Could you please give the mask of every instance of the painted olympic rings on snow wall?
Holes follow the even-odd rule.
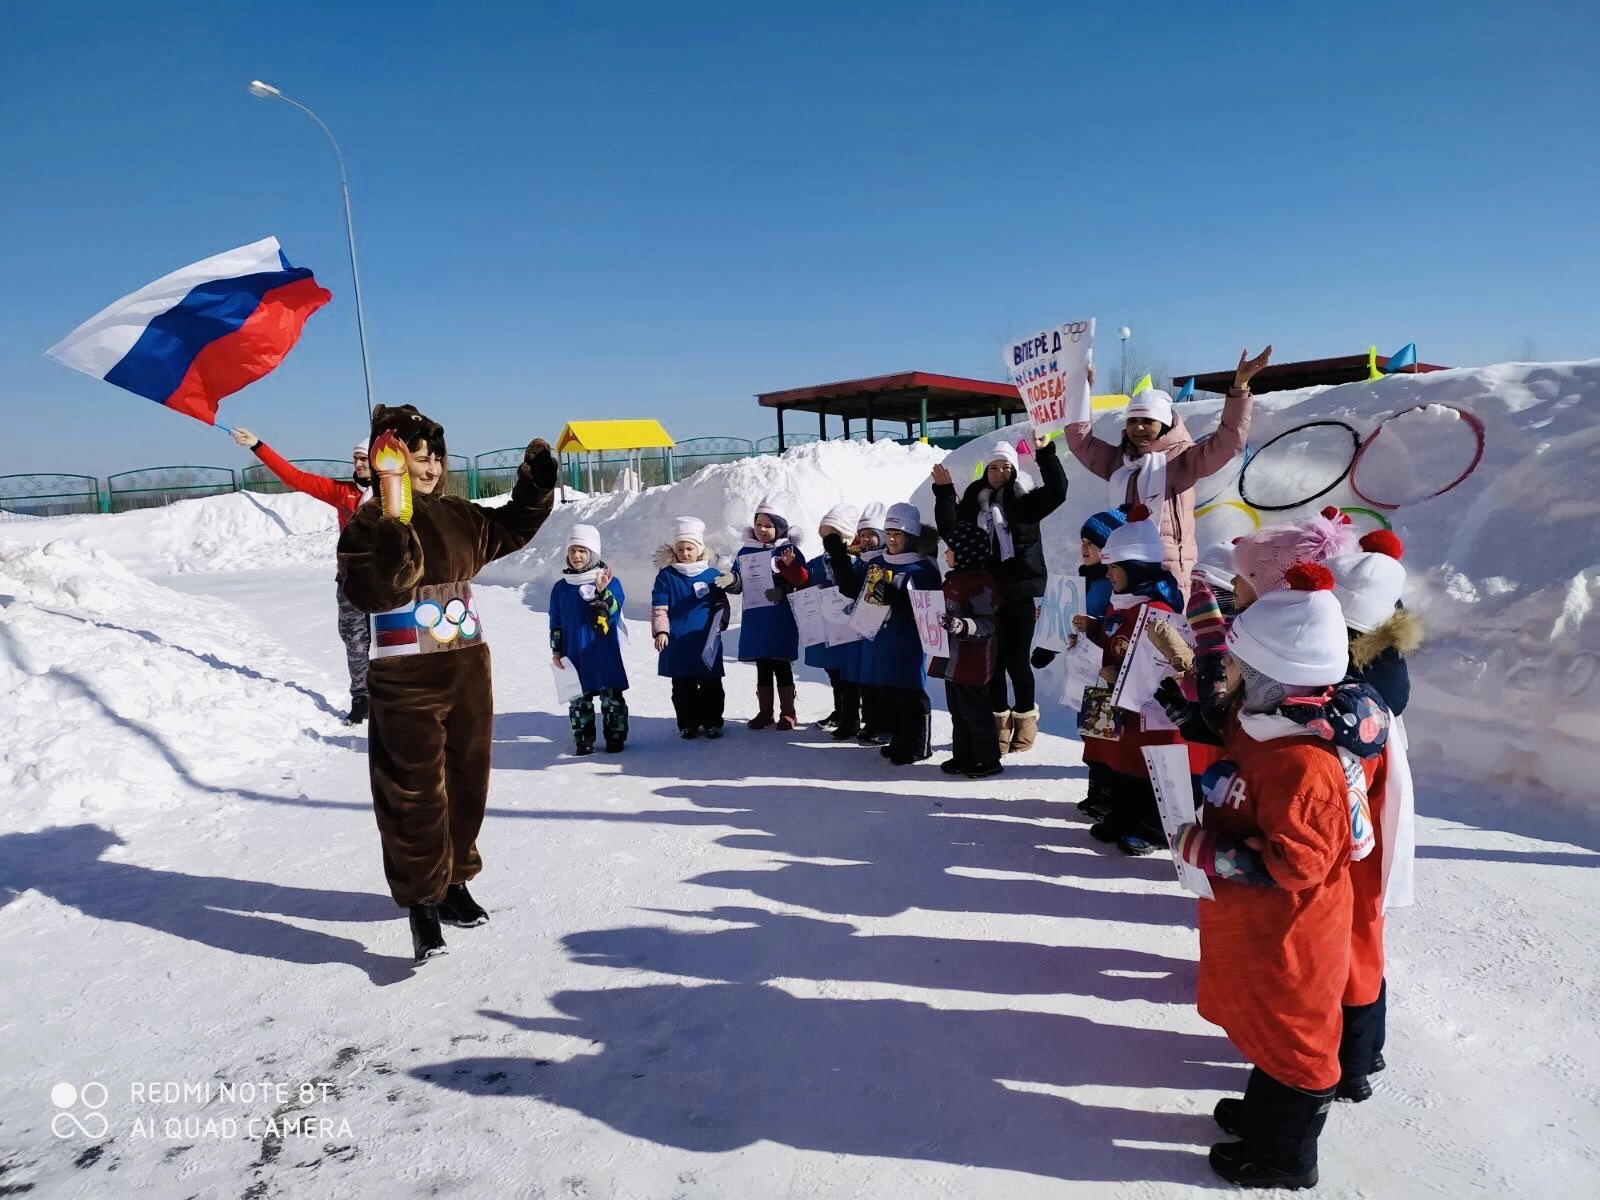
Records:
[[[1309,505],[1329,493],[1349,476],[1361,446],[1361,439],[1357,430],[1344,421],[1327,419],[1307,422],[1280,433],[1261,445],[1241,467],[1238,482],[1239,496],[1244,503],[1261,512],[1283,512]],[[1246,490],[1250,467],[1258,463],[1269,448],[1283,439],[1310,429],[1325,427],[1341,429],[1350,434],[1351,442],[1349,459],[1330,482],[1306,496],[1285,504],[1267,504],[1251,498]]]
[[[1445,494],[1457,487],[1473,473],[1481,462],[1486,448],[1486,430],[1482,421],[1473,414],[1455,405],[1433,404],[1414,406],[1389,415],[1382,420],[1359,446],[1348,472],[1352,491],[1361,499],[1374,507],[1393,511],[1408,503],[1419,503]],[[1357,469],[1387,424],[1397,418],[1428,408],[1452,410],[1467,423],[1475,438],[1475,450],[1471,461],[1451,482],[1427,495],[1406,501],[1386,502],[1367,494],[1357,482]]]
[[[1242,512],[1251,520],[1254,527],[1260,529],[1262,524],[1262,515],[1260,511],[1246,503],[1229,500],[1210,503],[1195,510],[1196,520],[1212,512],[1225,508],[1233,508]],[[1370,518],[1384,529],[1392,529],[1392,523],[1385,514],[1374,509],[1357,506],[1339,508],[1341,512],[1353,517],[1358,515]]]

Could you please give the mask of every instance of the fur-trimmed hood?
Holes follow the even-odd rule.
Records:
[[[671,565],[677,560],[672,543],[663,543],[655,552],[653,558],[653,565],[659,570]],[[716,567],[723,565],[724,560],[722,555],[710,547],[702,547],[703,551],[701,559],[706,565]]]
[[[1422,645],[1424,630],[1420,619],[1406,609],[1400,608],[1384,623],[1368,633],[1352,636],[1350,643],[1351,661],[1358,670],[1364,669],[1385,652],[1392,649],[1403,659],[1414,652]]]

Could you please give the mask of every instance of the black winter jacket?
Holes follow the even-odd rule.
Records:
[[[990,567],[1004,601],[1042,597],[1047,589],[1047,573],[1039,524],[1065,502],[1068,482],[1057,452],[1057,443],[1053,440],[1035,454],[1042,481],[1041,487],[1031,489],[1020,475],[996,494],[1012,538],[1014,556],[1002,562],[991,539]],[[934,485],[935,520],[940,536],[947,540],[958,523],[976,523],[981,511],[980,496],[988,485],[983,476],[969,484],[958,503],[954,484]]]

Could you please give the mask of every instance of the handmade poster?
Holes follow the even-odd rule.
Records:
[[[907,587],[920,642],[925,653],[938,658],[949,658],[951,651],[949,634],[944,625],[946,610],[945,599],[942,590],[919,590],[913,587]]]
[[[1048,435],[1062,430],[1069,424],[1090,422],[1092,412],[1087,367],[1091,361],[1095,322],[1092,318],[1060,325],[1004,347],[1003,356],[1010,380],[1023,397],[1034,432]]]
[[[558,666],[552,661],[552,673],[558,702],[569,703],[580,696],[583,690],[577,669],[570,659],[563,659],[563,665]]]
[[[746,610],[772,606],[773,602],[767,598],[766,592],[775,586],[771,550],[741,555],[736,559],[737,570],[741,581],[743,605]]]
[[[799,633],[801,644],[807,647],[827,642],[827,628],[820,588],[804,588],[790,594],[789,602]]]
[[[1040,613],[1035,632],[1034,646],[1061,652],[1070,645],[1075,634],[1071,622],[1073,617],[1083,612],[1083,591],[1081,578],[1064,576],[1053,570],[1049,576],[1046,593],[1039,601]]]
[[[1148,768],[1169,847],[1174,843],[1181,825],[1196,823],[1195,802],[1189,767],[1188,749],[1182,745],[1143,747],[1142,752]],[[1174,855],[1173,859],[1180,885],[1189,891],[1205,899],[1215,899],[1206,873]]]

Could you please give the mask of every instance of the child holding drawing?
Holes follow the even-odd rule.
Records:
[[[865,647],[862,676],[867,685],[879,688],[891,737],[881,753],[896,765],[908,765],[931,756],[931,707],[924,688],[924,654],[911,607],[908,587],[930,592],[942,587],[938,569],[928,555],[936,544],[924,544],[920,511],[912,503],[893,504],[884,520],[885,552],[880,561],[870,565],[860,585],[858,604],[884,608],[881,624]],[[840,538],[831,536],[827,542],[831,562],[842,587],[851,563]]]
[[[575,669],[582,692],[569,703],[569,716],[577,755],[592,755],[596,735],[594,701],[599,697],[605,749],[614,754],[624,749],[630,721],[624,693],[628,686],[620,648],[624,594],[621,584],[601,559],[600,532],[592,525],[577,524],[567,538],[567,568],[552,589],[548,612],[553,663],[557,670]]]
[[[688,516],[675,521],[672,542],[658,551],[656,560],[659,570],[652,589],[652,631],[658,658],[658,674],[672,680],[672,701],[681,738],[694,740],[702,731],[707,738],[718,739],[723,735],[725,694],[723,684],[724,668],[720,632],[727,627],[730,611],[725,594],[716,585],[719,570],[704,544],[704,521]]]
[[[846,677],[850,657],[860,655],[859,643],[831,646],[824,642],[805,647],[806,665],[824,670],[832,687],[833,709],[829,716],[818,723],[821,728],[832,728],[834,740],[842,741],[856,737],[861,727],[861,696],[858,682]],[[855,538],[860,516],[855,506],[842,503],[833,507],[822,519],[818,532],[825,545],[831,535],[846,540]],[[825,550],[807,564],[811,587],[830,588],[837,585]]]
[[[751,730],[799,728],[795,708],[796,695],[792,665],[799,656],[798,630],[787,600],[788,593],[805,586],[810,579],[804,558],[789,537],[790,525],[787,514],[794,510],[793,498],[781,494],[762,500],[731,570],[718,576],[719,587],[745,597],[740,632],[740,661],[757,664],[758,714],[746,724]],[[774,691],[780,704],[779,714],[774,722]]]
[[[1002,773],[998,732],[992,717],[988,688],[997,660],[996,638],[997,616],[1002,600],[987,562],[987,539],[978,525],[962,522],[949,531],[946,560],[950,570],[944,579],[945,628],[949,636],[949,657],[935,661],[944,680],[947,705],[952,721],[952,757],[940,765],[943,772],[981,780]]]
[[[1089,832],[1096,840],[1115,843],[1128,855],[1146,855],[1166,842],[1142,749],[1147,746],[1181,743],[1182,739],[1176,728],[1148,728],[1147,724],[1170,725],[1144,713],[1112,708],[1109,693],[1125,658],[1133,650],[1132,635],[1143,607],[1166,613],[1180,613],[1184,603],[1176,582],[1162,564],[1164,549],[1161,536],[1148,508],[1141,504],[1130,509],[1126,525],[1109,534],[1103,552],[1113,590],[1110,610],[1105,618],[1075,617],[1073,624],[1103,650],[1102,676],[1108,687],[1087,692],[1079,722],[1086,741],[1097,740],[1108,775],[1101,794],[1106,810]],[[1175,670],[1187,671],[1186,648],[1164,623],[1158,623],[1156,643]]]

